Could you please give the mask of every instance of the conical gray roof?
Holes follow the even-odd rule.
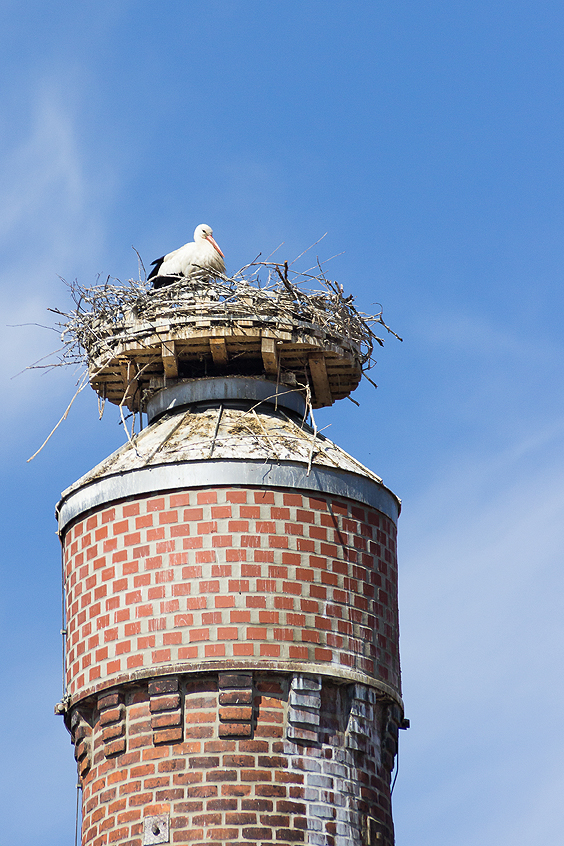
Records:
[[[356,499],[376,507],[395,521],[399,513],[400,503],[397,497],[383,485],[383,480],[321,434],[315,433],[294,410],[265,402],[241,402],[227,400],[170,409],[157,418],[145,429],[65,490],[59,508],[60,528],[78,514],[101,504],[150,492],[208,485],[250,485],[299,488]]]

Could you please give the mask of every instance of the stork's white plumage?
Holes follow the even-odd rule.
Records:
[[[200,224],[195,229],[193,241],[152,262],[153,268],[147,279],[153,280],[153,286],[157,288],[170,284],[176,280],[170,277],[182,276],[188,278],[200,274],[202,270],[209,271],[211,276],[215,273],[225,273],[225,266],[222,252],[213,237],[212,228],[206,224]]]

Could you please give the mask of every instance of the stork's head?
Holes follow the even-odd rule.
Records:
[[[208,224],[201,224],[196,227],[194,234],[194,241],[196,242],[203,240],[207,240],[215,249],[221,257],[225,257],[223,253],[212,236],[213,236],[213,230]]]

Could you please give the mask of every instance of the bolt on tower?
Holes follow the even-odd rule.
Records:
[[[396,533],[400,502],[378,477],[306,423],[308,411],[349,395],[359,383],[367,355],[357,313],[335,286],[322,295],[304,294],[277,268],[280,284],[258,288],[242,278],[147,291],[134,287],[116,303],[116,290],[98,288],[93,309],[72,325],[76,339],[86,352],[91,385],[103,399],[147,416],[148,426],[65,491],[57,509],[63,551],[66,604],[66,695],[58,707],[71,734],[83,794],[82,846],[143,846],[157,843],[244,846],[273,843],[330,846],[393,846],[390,781],[403,714],[399,672]]]

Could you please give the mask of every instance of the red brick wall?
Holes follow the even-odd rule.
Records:
[[[75,522],[64,534],[67,602],[67,685],[73,702],[101,689],[132,679],[185,670],[238,665],[279,667],[318,663],[345,672],[353,669],[399,689],[397,603],[396,532],[392,521],[372,508],[340,498],[281,490],[223,488],[148,496],[114,505]]]
[[[84,699],[73,712],[74,731],[80,733],[77,749],[83,780],[83,846],[143,846],[143,821],[155,815],[165,815],[170,823],[170,844],[210,844],[255,846],[259,843],[318,844],[322,846],[345,844],[393,844],[389,794],[390,771],[395,751],[399,710],[366,685],[336,682],[323,676],[254,672],[193,674],[131,684]],[[88,751],[82,758],[78,746],[88,736]]]

